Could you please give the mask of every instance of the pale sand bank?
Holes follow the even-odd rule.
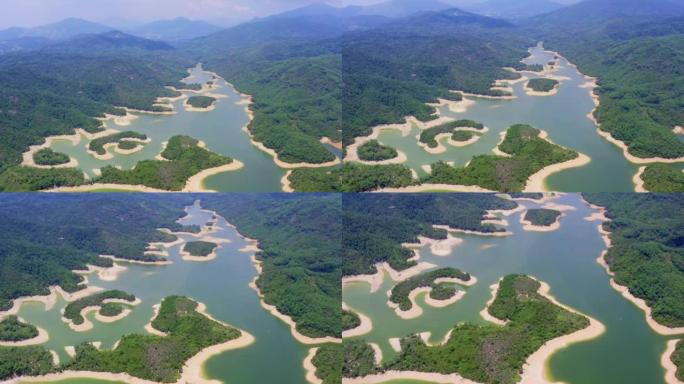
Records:
[[[235,159],[230,163],[217,167],[204,170],[194,175],[187,180],[182,192],[215,192],[215,191],[207,189],[204,185],[205,178],[218,174],[237,170],[242,168],[245,164]]]
[[[343,149],[343,145],[341,141],[334,141],[328,137],[323,136],[320,140],[321,143],[330,145],[339,150],[341,150]]]
[[[383,358],[383,355],[382,350],[378,344],[376,343],[371,343],[373,342],[367,344],[373,349],[374,355],[374,361],[376,366],[380,366],[382,362]]]
[[[305,377],[308,382],[312,384],[323,384],[323,381],[316,375],[317,367],[313,364],[313,360],[319,348],[315,347],[314,348],[310,348],[308,353],[306,357],[303,362],[303,367],[306,371],[306,375]]]
[[[646,166],[643,166],[639,167],[638,171],[633,178],[633,182],[635,186],[635,192],[640,193],[645,193],[649,192],[645,187],[645,183],[642,177],[645,170],[646,170]]]
[[[360,320],[360,324],[355,328],[342,331],[342,338],[347,338],[360,336],[371,332],[373,325],[372,320],[367,316],[354,309],[350,308],[344,301],[341,306],[343,310],[352,312],[358,316]]]
[[[559,350],[567,347],[572,344],[578,343],[590,340],[598,337],[605,332],[605,327],[602,323],[595,319],[579,312],[574,309],[560,303],[550,294],[550,287],[546,282],[538,281],[541,283],[538,293],[546,298],[554,304],[566,310],[583,316],[589,319],[589,326],[573,333],[556,338],[547,342],[527,359],[523,369],[521,384],[530,384],[547,383],[551,381],[547,378],[546,371],[546,362],[550,356]]]
[[[288,193],[294,193],[295,191],[291,185],[289,178],[292,174],[293,170],[288,170],[285,175],[281,178],[281,183],[282,191]]]
[[[394,337],[396,338],[390,338],[388,341],[392,349],[396,352],[401,352],[402,349],[400,341],[402,339]]]
[[[110,183],[97,183],[93,184],[90,184],[72,187],[59,187],[41,191],[44,192],[90,192],[100,190],[109,190],[109,189],[133,192],[158,193],[167,193],[172,191],[157,189],[141,185],[114,184]]]
[[[466,379],[457,374],[448,374],[431,373],[412,371],[387,371],[385,373],[356,378],[343,378],[342,383],[345,384],[380,384],[395,380],[412,380],[425,381],[442,384],[479,384],[479,383]]]
[[[479,193],[489,193],[496,192],[481,187],[472,185],[470,186],[464,185],[442,184],[421,184],[421,185],[398,188],[384,188],[372,191],[375,193],[405,193],[424,192],[441,191],[456,192]]]
[[[676,377],[677,366],[673,362],[671,358],[676,348],[677,344],[682,339],[674,339],[672,340],[668,340],[667,347],[665,351],[661,357],[661,364],[666,371],[665,376],[665,382],[668,384],[684,384],[684,383]]]
[[[453,228],[446,225],[433,225],[433,228],[438,229],[444,230],[451,233],[460,233],[470,235],[485,236],[498,237],[502,237],[511,236],[513,233],[509,231],[487,232],[482,232],[470,230],[466,230],[458,228]]]
[[[491,298],[487,302],[485,307],[480,313],[481,317],[487,321],[500,326],[505,326],[508,322],[508,320],[504,320],[497,318],[493,316],[489,313],[489,307],[492,305],[496,298],[500,284],[501,280],[498,281],[498,282],[490,286],[491,294],[492,294]]]
[[[426,332],[419,333],[419,335],[421,339],[424,343],[425,344],[429,346],[442,346],[446,344],[449,340],[453,331],[453,329],[451,329],[444,337],[442,340],[435,343],[432,343],[429,341],[432,335],[432,333],[428,331]]]
[[[611,133],[601,130],[600,125],[597,124],[597,133],[608,141],[615,145],[623,151],[623,154],[627,160],[635,164],[644,165],[642,164],[661,163],[679,163],[684,162],[684,157],[674,158],[664,158],[658,157],[644,158],[638,157],[629,153],[628,147],[624,142],[614,138]],[[596,122],[595,118],[591,120]]]

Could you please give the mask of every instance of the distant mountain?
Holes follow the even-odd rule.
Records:
[[[438,11],[454,7],[450,4],[439,0],[392,0],[383,3],[362,7],[348,7],[352,9],[357,8],[357,12],[366,15],[379,15],[394,18],[399,18],[408,16],[416,13],[428,11]]]
[[[672,17],[684,15],[684,6],[669,0],[588,0],[559,9],[550,13],[534,17],[529,20],[530,25],[545,26],[552,28],[575,28],[585,26],[593,26],[605,23],[609,20],[614,20],[628,18],[659,17]]]
[[[17,52],[22,51],[39,49],[54,43],[52,40],[40,37],[21,37],[17,38],[5,40],[0,39],[0,54],[4,54],[12,52]]]
[[[182,17],[171,20],[162,20],[149,23],[142,26],[130,29],[125,31],[131,34],[153,40],[172,41],[189,40],[195,38],[212,34],[223,29],[223,28],[201,21],[192,20]]]
[[[101,33],[113,30],[113,28],[100,24],[76,18],[70,18],[58,22],[31,28],[19,28],[15,27],[0,31],[0,40],[9,40],[24,37],[38,37],[53,40],[65,40],[81,34],[94,34]]]
[[[147,39],[135,36],[118,31],[110,31],[99,34],[90,34],[80,35],[72,39],[47,47],[46,50],[53,51],[85,50],[89,51],[128,50],[161,51],[174,49],[172,46],[164,42]]]
[[[488,16],[512,19],[518,19],[551,12],[560,9],[564,5],[548,0],[488,0],[484,2],[474,5],[468,7],[464,7],[466,10]]]

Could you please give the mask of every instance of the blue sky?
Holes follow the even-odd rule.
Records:
[[[115,27],[123,27],[132,24],[183,16],[193,19],[200,19],[223,25],[229,25],[310,4],[326,2],[338,6],[377,3],[385,0],[0,0],[0,28],[15,26],[29,27],[53,22],[69,17],[76,17],[106,24]],[[445,0],[456,5],[460,2],[475,1],[479,0]],[[556,0],[566,2],[575,0]]]

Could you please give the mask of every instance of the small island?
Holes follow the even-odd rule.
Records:
[[[33,325],[21,322],[17,316],[12,315],[0,321],[0,342],[16,342],[33,339],[38,336],[39,333],[37,328]]]
[[[35,164],[43,166],[54,166],[66,164],[70,163],[70,159],[68,155],[58,152],[56,152],[49,148],[44,148],[39,150],[33,154],[33,159]]]
[[[415,296],[420,293],[425,292],[429,294],[429,299],[437,301],[445,301],[457,296],[457,290],[453,286],[445,284],[448,282],[453,283],[457,282],[466,284],[471,281],[472,277],[467,273],[455,268],[447,267],[428,272],[415,276],[397,284],[391,291],[388,303],[390,307],[395,308],[395,312],[401,317],[405,319],[414,318],[422,315],[422,310],[415,303]]]
[[[71,328],[78,332],[90,330],[94,326],[85,317],[86,313],[91,310],[98,310],[100,315],[105,317],[120,316],[125,309],[106,304],[113,303],[125,303],[135,304],[136,300],[135,296],[119,290],[110,290],[94,294],[69,303],[64,309],[63,320],[68,323]],[[103,313],[103,308],[107,306]]]
[[[432,128],[423,130],[419,137],[419,144],[429,152],[432,153],[440,153],[446,151],[446,148],[440,145],[438,141],[442,136],[450,136],[451,140],[456,143],[461,143],[465,141],[472,141],[474,137],[471,132],[475,131],[484,132],[485,128],[483,124],[471,120],[463,119],[443,124]]]
[[[192,241],[186,243],[181,253],[184,260],[210,260],[216,258],[216,248],[219,245],[213,242],[203,241]]]
[[[684,172],[671,164],[657,163],[645,167],[644,171],[638,175],[638,180],[634,180],[643,184],[642,186],[646,191],[662,193],[679,192],[684,192]]]
[[[89,151],[97,155],[98,158],[105,158],[107,154],[106,148],[108,144],[115,144],[122,149],[126,149],[121,147],[124,142],[139,144],[139,142],[144,142],[149,139],[146,135],[131,131],[127,131],[101,137],[93,140],[89,143]],[[124,146],[128,146],[131,144],[123,144]]]
[[[530,231],[552,231],[560,228],[560,224],[559,220],[562,214],[560,211],[550,209],[541,208],[537,209],[529,209],[521,218],[521,222],[523,225],[523,229]]]
[[[372,140],[359,147],[357,152],[360,160],[367,161],[382,161],[396,158],[399,155],[396,149],[383,145],[376,140]]]
[[[186,110],[191,111],[209,111],[215,108],[215,104],[217,99],[213,97],[209,96],[190,96],[186,101]]]
[[[552,95],[557,93],[560,84],[557,80],[553,79],[543,78],[533,78],[528,81],[525,87],[526,93],[533,96],[544,95]]]

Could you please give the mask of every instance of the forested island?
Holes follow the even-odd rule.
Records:
[[[342,327],[343,331],[353,329],[357,327],[362,323],[358,315],[352,311],[344,310],[342,312]]]
[[[204,241],[188,241],[184,246],[183,251],[188,253],[192,256],[199,257],[205,257],[212,253],[216,249],[217,245],[216,243]]]
[[[477,325],[469,323],[461,323],[454,326],[444,345],[428,346],[417,334],[401,339],[401,351],[397,357],[378,366],[375,364],[373,351],[370,346],[362,341],[345,343],[345,367],[343,373],[345,377],[358,377],[390,371],[409,371],[432,372],[445,374],[456,373],[467,379],[482,383],[516,383],[521,379],[521,375],[526,359],[540,348],[548,341],[587,328],[590,324],[589,319],[557,305],[538,292],[540,288],[539,282],[527,276],[521,275],[508,275],[502,279],[495,299],[489,308],[489,313],[496,318],[506,321],[506,325]]]
[[[85,319],[82,314],[82,311],[88,307],[97,307],[104,308],[106,302],[113,299],[125,301],[132,303],[136,300],[135,296],[119,290],[110,290],[91,295],[75,301],[71,302],[65,307],[63,315],[65,319],[76,325],[84,324]],[[118,307],[114,307],[110,305],[105,309],[105,313],[100,313],[106,317],[108,313],[113,314],[109,316],[114,316],[118,314]]]
[[[501,152],[511,156],[482,155],[475,156],[466,168],[453,167],[443,162],[433,164],[431,174],[422,181],[426,183],[437,184],[475,185],[494,191],[509,192],[518,192],[523,190],[530,177],[544,168],[551,165],[562,163],[578,158],[579,154],[575,151],[558,146],[540,137],[541,131],[528,125],[519,124],[510,127],[506,134],[504,141],[498,147]]]
[[[684,199],[678,194],[628,194],[618,195],[592,193],[583,195],[589,202],[607,208],[606,216],[612,221],[604,223],[603,228],[610,232],[611,246],[604,258],[619,285],[626,286],[631,294],[644,300],[651,309],[651,315],[656,322],[668,327],[684,327],[684,321],[684,253],[681,234],[684,230],[684,219],[681,214],[684,209]]]
[[[524,216],[524,220],[530,223],[534,226],[550,226],[557,222],[558,218],[561,216],[561,212],[556,210],[550,209],[541,208],[539,209],[528,209]]]
[[[5,342],[14,342],[26,340],[34,338],[38,336],[38,331],[35,326],[19,321],[17,316],[12,315],[0,320],[0,341]]]
[[[324,384],[340,384],[342,379],[343,349],[342,344],[325,344],[318,348],[318,350],[312,362],[316,368],[316,376],[322,380]]]
[[[308,169],[304,168],[294,170],[288,179],[293,189],[298,192],[366,192],[384,188],[400,188],[412,185],[416,183],[409,168],[397,164],[371,165],[348,163],[341,168],[319,169]]]
[[[62,153],[56,152],[49,148],[43,148],[35,153],[33,156],[34,162],[39,165],[46,166],[54,166],[69,163],[70,159],[68,155]]]
[[[144,141],[148,139],[146,135],[131,131],[126,131],[117,133],[92,140],[89,144],[89,149],[99,155],[105,155],[106,153],[105,144],[116,143],[120,148],[123,143],[130,142],[124,139],[134,139],[137,141]]]
[[[392,159],[397,157],[398,153],[396,149],[381,144],[376,140],[371,140],[358,148],[358,155],[360,160],[367,161],[380,161]]]
[[[459,130],[459,128],[470,128],[482,131],[484,128],[483,124],[470,120],[459,120],[447,123],[421,131],[419,141],[425,144],[430,148],[434,148],[438,146],[436,138],[439,135],[447,133],[451,134],[451,138],[456,141],[466,141],[472,137],[472,132],[469,131]]]
[[[215,104],[216,98],[208,96],[192,96],[187,99],[186,103],[194,108],[202,109],[206,109],[210,107]]]
[[[526,87],[536,92],[541,92],[546,93],[550,92],[558,86],[559,86],[559,82],[555,79],[541,78],[533,78],[526,83]]]
[[[391,267],[397,270],[403,270],[415,265],[415,261],[408,261],[413,255],[413,251],[403,247],[401,243],[418,243],[418,235],[434,239],[445,239],[447,235],[446,231],[433,229],[433,225],[446,225],[450,227],[482,232],[498,232],[503,231],[490,224],[481,224],[487,210],[503,209],[507,210],[517,208],[516,202],[485,194],[431,194],[421,197],[420,202],[410,195],[395,194],[369,195],[343,195],[344,211],[342,215],[345,230],[342,237],[343,255],[343,275],[372,274],[376,272],[374,264],[387,261]]]
[[[393,287],[389,299],[392,303],[397,304],[399,309],[403,311],[409,311],[413,305],[409,298],[410,293],[417,288],[426,287],[432,288],[429,294],[432,299],[439,300],[445,300],[450,298],[456,294],[456,289],[443,283],[437,283],[436,280],[443,278],[448,278],[457,279],[466,282],[470,280],[471,276],[467,273],[455,268],[442,268],[432,271],[426,272],[403,281]]]

